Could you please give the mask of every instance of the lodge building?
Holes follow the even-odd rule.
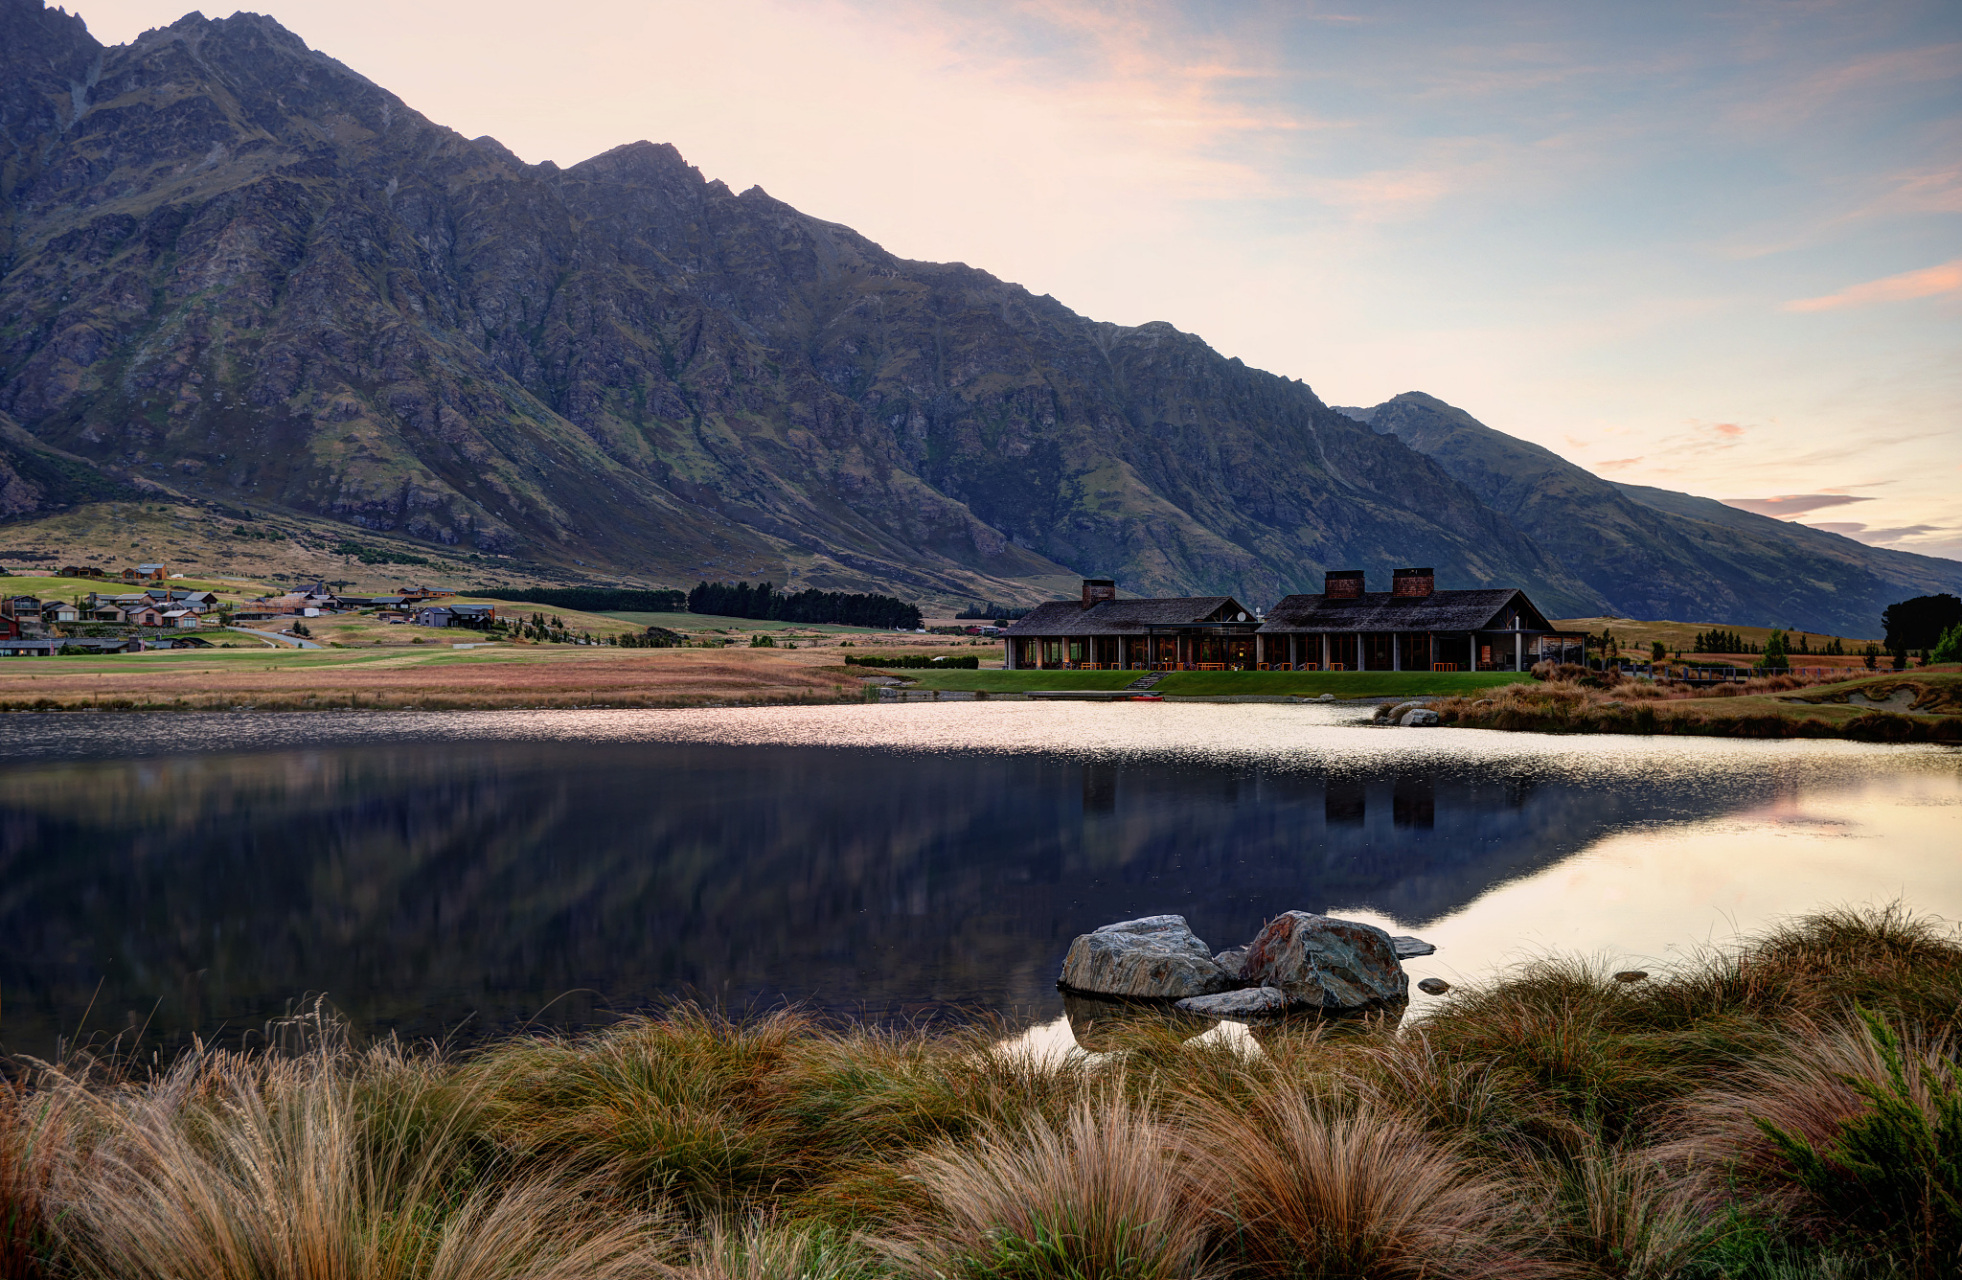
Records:
[[[1005,630],[1008,669],[1049,668],[1167,670],[1485,671],[1526,669],[1539,660],[1580,661],[1583,635],[1557,630],[1516,587],[1437,591],[1433,569],[1396,569],[1389,592],[1367,592],[1362,570],[1327,572],[1324,593],[1286,596],[1263,616],[1226,596],[1118,600],[1112,579],[1084,579],[1081,600],[1042,604]]]

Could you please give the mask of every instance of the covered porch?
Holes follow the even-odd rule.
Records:
[[[1583,638],[1580,633],[1522,629],[1510,630],[1394,632],[1290,632],[1258,635],[1257,669],[1283,671],[1524,671],[1540,661],[1580,662]]]

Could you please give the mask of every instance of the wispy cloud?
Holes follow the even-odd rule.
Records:
[[[1847,287],[1833,294],[1789,302],[1784,309],[1795,312],[1814,312],[1962,293],[1962,257],[1936,266],[1903,273]]]
[[[1768,498],[1725,498],[1719,500],[1735,508],[1781,519],[1791,519],[1808,511],[1876,500],[1872,497],[1843,494],[1816,493],[1784,495]]]

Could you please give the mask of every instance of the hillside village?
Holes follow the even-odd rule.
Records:
[[[275,594],[220,590],[186,582],[186,576],[161,563],[144,563],[113,574],[90,566],[64,565],[53,577],[75,583],[75,591],[43,589],[39,594],[10,593],[0,599],[0,652],[11,656],[131,652],[179,648],[209,648],[238,632],[299,643],[308,635],[306,620],[359,612],[383,624],[441,628],[454,626],[484,628],[497,622],[497,605],[454,602],[454,591],[413,586],[395,594],[347,595],[320,581]],[[113,582],[128,589],[81,589],[85,584]]]

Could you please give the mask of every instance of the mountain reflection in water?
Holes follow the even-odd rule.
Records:
[[[1660,785],[1644,770],[1535,767],[1527,758],[1359,752],[1354,764],[1324,750],[1239,758],[1150,751],[967,751],[781,742],[427,736],[404,739],[42,762],[17,758],[0,772],[0,1044],[14,1053],[53,1054],[58,1036],[104,1035],[144,1024],[167,1045],[255,1028],[307,993],[323,993],[364,1032],[470,1036],[527,1022],[577,1027],[689,993],[736,1008],[783,999],[882,1017],[987,1009],[1023,1019],[1054,1014],[1058,960],[1072,936],[1106,921],[1179,910],[1218,948],[1245,940],[1280,909],[1362,908],[1414,925],[1459,913],[1489,889],[1556,864],[1612,833],[1709,819],[1770,802],[1793,785],[1773,768]],[[1379,744],[1407,731],[1337,728]]]

